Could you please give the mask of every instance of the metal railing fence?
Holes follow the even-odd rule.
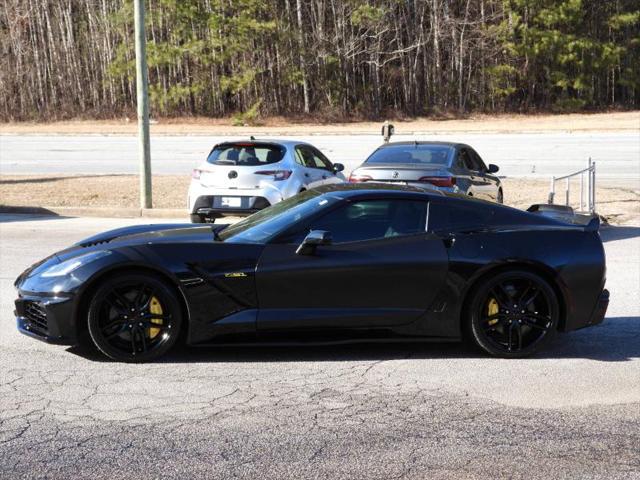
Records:
[[[588,163],[588,167],[573,173],[564,176],[551,178],[550,189],[548,200],[548,204],[554,204],[556,189],[556,183],[564,180],[565,184],[564,201],[566,206],[570,206],[571,179],[580,175],[580,189],[579,206],[578,211],[583,212],[587,212],[591,214],[595,213],[596,193],[595,182],[596,184],[596,163],[589,158]],[[586,199],[585,196],[585,189],[586,191]]]

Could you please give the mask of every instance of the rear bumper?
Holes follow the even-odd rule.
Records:
[[[271,205],[271,204],[266,198],[259,196],[245,196],[236,194],[232,198],[237,198],[240,204],[240,207],[232,206],[224,206],[222,200],[222,196],[210,195],[201,196],[197,198],[190,213],[201,215],[205,217],[212,218],[228,215],[245,215],[254,213]]]
[[[238,189],[206,187],[195,181],[192,181],[189,189],[188,200],[189,213],[215,217],[227,215],[250,214],[277,203],[287,197],[285,188],[288,182],[277,186],[285,189],[282,191],[274,186],[266,185],[260,188],[250,189]],[[223,204],[223,199],[232,199],[236,201],[234,205]]]
[[[610,295],[608,290],[604,289],[601,294],[588,322],[585,326],[591,326],[596,325],[602,323],[605,317],[606,313],[609,303],[609,297]]]

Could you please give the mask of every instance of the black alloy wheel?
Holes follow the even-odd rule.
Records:
[[[559,318],[559,302],[553,289],[542,277],[527,271],[506,271],[487,279],[474,292],[470,306],[470,326],[472,336],[476,344],[489,354],[501,357],[524,357],[532,354],[556,335]]]
[[[154,276],[143,274],[123,274],[108,279],[99,287],[89,305],[88,322],[88,330],[93,342],[100,351],[113,360],[128,362],[144,362],[154,360],[168,351],[177,341],[182,321],[180,304],[173,289]]]

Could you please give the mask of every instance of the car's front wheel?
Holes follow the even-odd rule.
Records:
[[[556,334],[560,313],[559,302],[553,289],[545,279],[531,272],[524,270],[512,270],[488,277],[475,288],[468,307],[470,334],[477,345],[491,355],[502,357],[527,357],[544,346]]]
[[[154,360],[167,352],[177,342],[182,322],[182,310],[174,289],[159,278],[146,274],[124,273],[106,279],[95,292],[90,302],[88,312],[88,331],[93,342],[102,353],[114,360],[128,362],[144,362]]]

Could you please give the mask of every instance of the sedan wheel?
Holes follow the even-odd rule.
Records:
[[[153,360],[167,352],[177,341],[182,319],[180,304],[173,290],[160,280],[150,275],[121,275],[110,279],[100,286],[90,303],[88,319],[88,330],[94,343],[100,351],[114,360],[129,362],[143,362]]]
[[[559,305],[555,293],[549,284],[539,276],[527,271],[512,271],[503,273],[489,279],[477,288],[471,302],[470,315],[471,334],[477,345],[491,355],[505,357],[524,357],[532,354],[546,343],[555,335],[559,318]]]

